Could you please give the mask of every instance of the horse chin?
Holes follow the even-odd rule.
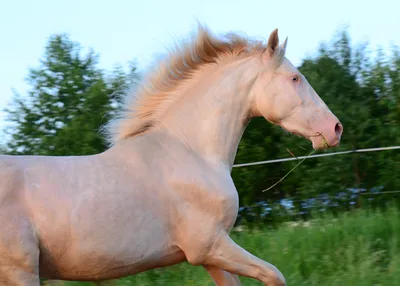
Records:
[[[329,148],[329,147],[320,136],[309,136],[306,132],[293,129],[286,128],[281,125],[282,129],[287,132],[291,134],[307,140],[312,143],[312,148],[315,150],[323,150]]]
[[[285,126],[284,124],[280,124],[283,130],[293,135],[301,138],[306,139],[312,142],[312,138],[306,134],[308,133],[303,130],[303,129],[294,128],[288,127],[290,126]]]
[[[315,136],[317,137],[312,137],[308,139],[311,141],[313,149],[316,150],[324,150],[329,148],[330,146],[325,142],[321,136]]]

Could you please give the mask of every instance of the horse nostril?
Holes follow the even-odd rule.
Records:
[[[335,132],[337,136],[338,137],[340,138],[342,134],[343,130],[343,125],[342,127],[341,123],[337,123],[335,126]]]

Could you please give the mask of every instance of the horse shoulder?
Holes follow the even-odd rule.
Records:
[[[236,220],[238,211],[238,194],[228,171],[220,169],[209,168],[191,165],[181,169],[179,174],[173,175],[169,185],[173,192],[171,197],[174,199],[173,210],[174,218],[172,226],[173,238],[174,243],[183,251],[188,261],[193,265],[200,265],[203,260],[201,253],[206,253],[208,248],[212,246],[214,242],[221,233],[229,232],[232,228]]]
[[[169,182],[177,201],[180,202],[180,211],[182,215],[194,220],[198,219],[223,225],[225,229],[230,229],[233,225],[236,219],[238,210],[238,194],[231,177],[228,171],[221,168],[214,168],[206,164],[195,164],[182,168],[178,169],[172,176]],[[191,217],[186,216],[190,213],[197,213]]]

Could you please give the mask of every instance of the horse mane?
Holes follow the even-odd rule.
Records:
[[[218,63],[224,58],[231,56],[247,56],[265,51],[266,45],[260,41],[250,40],[249,38],[233,33],[225,34],[222,38],[218,38],[210,33],[205,27],[199,25],[197,33],[192,40],[180,46],[176,45],[174,50],[170,51],[164,59],[156,66],[157,70],[149,74],[148,78],[139,83],[135,92],[126,93],[122,99],[122,104],[121,109],[116,116],[109,121],[104,127],[107,139],[110,145],[112,145],[121,140],[140,134],[154,127],[164,111],[175,102],[179,93],[174,91],[180,83],[192,78],[194,72],[198,70],[205,65],[210,64]],[[280,47],[279,51],[276,55],[276,60],[281,61],[284,54],[284,50]]]

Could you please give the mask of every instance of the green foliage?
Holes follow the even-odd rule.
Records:
[[[273,231],[263,229],[250,232],[246,231],[233,231],[232,236],[233,240],[250,252],[275,265],[285,275],[288,285],[304,286],[321,285],[337,286],[341,285],[368,286],[373,285],[390,286],[397,285],[400,280],[400,241],[398,237],[400,230],[400,214],[398,208],[390,208],[384,212],[379,211],[363,210],[341,215],[337,218],[328,217],[324,219],[314,220],[308,223],[289,223]],[[214,285],[205,270],[200,267],[194,267],[186,263],[174,266],[153,270],[130,277],[112,281],[107,284],[116,286],[131,285]],[[242,285],[261,285],[261,283],[249,278],[241,277]],[[63,285],[67,285],[94,285],[89,283],[70,282]]]
[[[106,147],[102,137],[98,135],[99,127],[107,121],[106,115],[112,112],[118,102],[115,93],[127,88],[127,84],[136,76],[134,65],[127,74],[118,66],[111,75],[107,76],[97,67],[98,58],[92,50],[82,56],[81,48],[77,43],[73,42],[65,35],[56,35],[51,37],[47,45],[40,67],[30,70],[27,80],[31,87],[28,96],[21,96],[15,92],[13,104],[7,111],[8,115],[8,120],[11,124],[6,131],[11,137],[7,145],[8,153],[15,154],[64,155],[75,155],[92,154],[104,151]]]

